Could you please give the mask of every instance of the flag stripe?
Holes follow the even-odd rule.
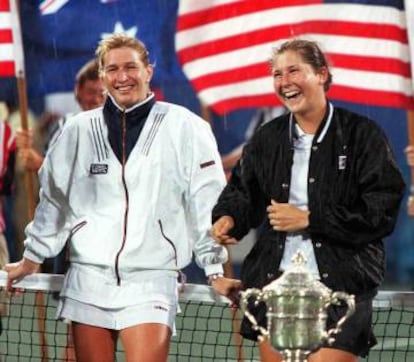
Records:
[[[192,4],[186,9],[183,5],[180,9],[181,11],[180,21],[178,25],[178,31],[180,31],[193,28],[200,25],[200,23],[207,24],[214,23],[234,17],[235,13],[237,16],[250,15],[252,11],[257,12],[268,10],[272,11],[278,8],[284,8],[290,6],[300,6],[316,4],[320,4],[322,0],[284,0],[282,5],[280,0],[268,0],[266,1],[236,1],[237,4],[233,3],[227,4],[209,4],[206,9],[202,9],[197,11],[191,11]],[[186,10],[190,12],[185,15]],[[238,9],[234,9],[236,5]]]
[[[9,12],[10,10],[9,0],[0,0],[0,12]]]
[[[214,41],[223,38],[227,38],[234,35],[247,34],[256,30],[264,30],[279,25],[289,25],[291,30],[288,36],[293,36],[301,32],[296,29],[303,23],[309,21],[325,21],[326,23],[345,22],[355,23],[355,25],[364,24],[380,24],[384,26],[391,25],[401,29],[401,24],[405,24],[404,13],[396,9],[379,6],[367,6],[351,4],[332,5],[332,4],[307,5],[305,6],[276,8],[263,11],[253,11],[249,14],[244,14],[239,16],[233,11],[227,19],[213,23],[206,22],[207,16],[199,17],[199,24],[190,29],[186,29],[180,30],[181,16],[178,19],[177,44],[177,48],[180,52],[183,48],[196,45],[201,42]],[[251,2],[251,6],[256,7],[257,2]],[[279,38],[279,34],[275,33],[275,38]],[[366,31],[362,28],[363,35]]]
[[[0,44],[3,43],[11,43],[13,38],[11,29],[0,29]]]
[[[368,58],[338,54],[326,54],[334,68],[346,68],[356,70],[363,70],[373,72],[379,72],[399,75],[403,78],[410,78],[410,65],[399,61],[395,59],[376,58],[372,57]],[[231,84],[235,82],[247,80],[252,78],[267,77],[270,79],[270,63],[258,63],[238,68],[238,73],[232,70],[228,70],[207,74],[199,77],[192,80],[194,86],[200,90],[218,85]]]
[[[13,61],[14,59],[13,49],[13,45],[11,43],[7,43],[5,44],[0,44],[0,60],[2,60]]]
[[[61,9],[69,0],[45,0],[39,5],[39,9],[42,15],[47,15],[55,13]]]
[[[0,76],[5,77],[11,77],[15,76],[15,65],[13,61],[1,61],[0,59]]]
[[[325,36],[317,34],[308,34],[307,36],[323,45],[327,54],[341,54],[359,57],[361,62],[369,66],[371,59],[378,59],[377,65],[382,61],[388,70],[387,62],[391,61],[395,64],[401,64],[403,69],[393,69],[402,75],[406,74],[406,70],[410,59],[408,46],[392,41],[373,39],[367,39],[351,37]],[[184,65],[184,71],[188,74],[190,79],[196,79],[201,76],[226,70],[235,72],[241,76],[245,75],[238,70],[250,65],[269,62],[271,54],[271,49],[285,39],[281,40],[238,49],[231,52],[224,52],[206,57],[201,57],[195,60],[184,62],[179,53],[178,58]],[[352,67],[351,63],[348,67]]]
[[[340,86],[344,86],[349,88],[362,89],[366,91],[372,90],[372,82],[375,81],[375,91],[384,91],[392,93],[400,93],[405,97],[410,97],[412,92],[411,89],[410,79],[406,79],[399,76],[372,72],[357,71],[341,68],[332,68],[334,83],[331,87]],[[272,79],[268,76],[264,77],[235,82],[231,84],[227,84],[217,85],[213,87],[206,88],[202,83],[193,83],[195,87],[199,92],[199,96],[206,99],[209,103],[214,103],[224,99],[228,100],[235,97],[240,97],[247,94],[255,95],[271,93],[274,93]]]
[[[15,0],[0,0],[0,77],[21,76],[24,74],[24,68],[23,51],[21,39],[19,17]]]
[[[297,35],[301,34],[314,33],[330,35],[361,37],[375,39],[388,40],[407,43],[407,34],[405,30],[392,25],[387,25],[363,23],[358,24],[340,21],[336,22],[328,21],[306,21],[295,27]],[[179,52],[182,61],[187,62],[202,57],[209,56],[214,54],[241,48],[246,46],[246,41],[251,46],[265,42],[272,42],[275,38],[275,33],[280,38],[289,38],[292,34],[292,26],[289,24],[285,24],[257,30],[248,33],[244,33],[217,40],[209,41],[184,49]]]
[[[0,11],[0,29],[10,29],[12,25],[11,21],[10,14],[11,13],[7,12]]]
[[[372,104],[378,103],[404,107],[410,104],[409,100],[412,95],[410,57],[404,11],[400,10],[400,3],[389,1],[385,6],[360,3],[323,3],[319,1],[287,1],[283,2],[270,0],[265,2],[235,1],[218,6],[212,1],[207,1],[195,11],[191,11],[191,2],[180,2],[176,39],[176,47],[179,60],[183,67],[184,72],[193,84],[203,102],[215,109],[235,109],[243,104],[263,106],[264,98],[268,103],[271,93],[275,98],[269,67],[272,48],[293,36],[301,36],[318,42],[328,57],[334,77],[334,83],[330,95],[341,99]],[[382,96],[389,95],[386,99],[378,100],[378,91]],[[351,94],[346,96],[345,92],[351,90]]]

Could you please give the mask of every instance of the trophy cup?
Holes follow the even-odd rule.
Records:
[[[308,355],[318,349],[324,342],[332,343],[336,334],[340,332],[342,325],[354,311],[355,307],[354,296],[343,292],[334,292],[313,277],[305,267],[306,260],[301,252],[297,252],[293,259],[295,267],[283,273],[281,277],[261,289],[251,288],[241,293],[241,308],[245,315],[252,324],[254,329],[260,333],[260,338],[269,339],[271,346],[282,354],[285,362],[302,362],[307,360]],[[340,305],[342,300],[347,306],[347,312],[337,323],[335,328],[326,331],[327,309],[331,304]],[[259,325],[253,315],[249,310],[249,302],[252,298],[255,305],[264,302],[267,309],[267,329]]]

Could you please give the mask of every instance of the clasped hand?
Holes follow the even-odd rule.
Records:
[[[288,232],[292,232],[301,230],[306,229],[309,225],[309,215],[311,213],[307,210],[303,210],[299,208],[288,203],[279,203],[271,199],[271,204],[267,208],[269,222],[272,226],[274,230]]]

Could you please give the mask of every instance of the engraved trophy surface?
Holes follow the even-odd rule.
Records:
[[[335,335],[339,332],[344,322],[354,311],[355,307],[354,296],[343,292],[333,292],[327,287],[316,279],[312,275],[305,266],[306,261],[301,252],[297,252],[293,259],[295,267],[283,273],[281,277],[261,289],[251,288],[241,293],[241,307],[245,315],[262,337],[268,339],[272,347],[281,353],[285,361],[303,362],[307,360],[308,355],[316,350],[325,342],[332,343]],[[326,330],[327,309],[331,304],[340,305],[342,300],[347,306],[347,312],[337,323],[334,329]],[[267,329],[259,325],[253,315],[249,310],[249,302],[253,299],[256,306],[261,302],[265,303],[267,311]]]

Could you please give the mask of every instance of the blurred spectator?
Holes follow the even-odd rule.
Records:
[[[5,119],[1,119],[0,122],[0,269],[2,269],[9,260],[9,250],[4,232],[6,227],[3,208],[5,196],[10,195],[12,187],[15,165],[15,142],[14,135],[9,124],[7,123]],[[0,335],[2,331],[2,327],[1,316],[8,315],[8,298],[5,291],[0,291]]]
[[[407,162],[411,169],[411,174],[413,178],[414,172],[414,146],[410,144],[405,150],[406,155],[407,159]],[[413,217],[414,217],[414,180],[411,180],[411,193],[409,197],[407,206],[408,214],[409,215]]]
[[[14,172],[13,193],[5,198],[4,211],[7,225],[6,236],[9,248],[9,256],[11,261],[15,261],[21,258],[23,247],[22,243],[25,238],[24,229],[29,221],[28,208],[28,201],[25,180],[25,169],[16,157],[15,161]],[[17,102],[6,101],[6,118],[14,134],[21,128],[21,124],[20,111]],[[28,114],[28,123],[29,127],[33,127],[37,122],[34,114],[29,109]],[[35,184],[35,193],[39,187]],[[38,145],[38,139],[34,142]]]
[[[245,140],[246,142],[250,139],[257,129],[269,121],[277,117],[285,112],[285,107],[263,107],[258,109],[256,113],[251,120],[245,134]],[[241,156],[242,152],[245,142],[244,142],[230,152],[222,156],[222,161],[225,172],[227,179],[229,179],[232,170]]]
[[[60,118],[57,114],[51,113],[46,114],[33,132],[31,130],[25,131],[20,130],[17,135],[18,158],[27,170],[33,171],[37,172],[43,162],[44,154],[49,146],[56,139],[70,114]],[[76,77],[74,93],[81,110],[88,110],[99,107],[103,104],[105,99],[103,86],[99,76],[99,69],[97,61],[94,59],[87,62],[78,72]],[[44,149],[41,151],[33,144],[34,136],[37,133],[43,141]]]

